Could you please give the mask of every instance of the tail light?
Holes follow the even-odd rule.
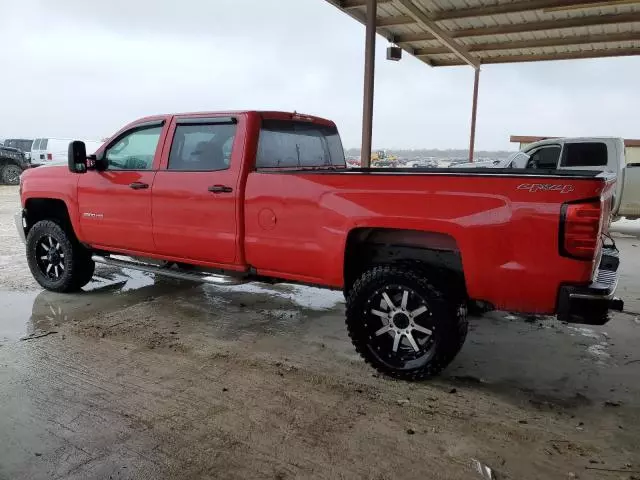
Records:
[[[46,157],[48,161],[52,160],[52,155],[51,153],[47,153]]]
[[[602,228],[602,210],[600,201],[591,201],[582,203],[563,204],[561,214],[560,245],[561,254],[568,257],[585,260],[593,260],[596,255]]]

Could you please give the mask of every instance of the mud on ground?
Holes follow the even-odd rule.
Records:
[[[470,466],[472,457],[491,467],[499,479],[628,479],[640,477],[640,381],[640,317],[617,314],[607,326],[598,328],[565,325],[546,318],[523,318],[498,311],[472,321],[471,332],[462,353],[440,378],[421,383],[404,383],[380,377],[356,356],[347,338],[343,317],[344,305],[340,294],[291,285],[214,287],[154,278],[139,272],[100,267],[94,280],[81,294],[59,295],[40,290],[31,278],[10,216],[17,207],[17,188],[0,186],[0,479],[173,478],[257,478],[468,479],[481,478]],[[629,309],[640,312],[640,256],[635,237],[617,238],[625,266],[620,289]]]

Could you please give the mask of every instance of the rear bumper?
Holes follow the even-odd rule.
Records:
[[[608,322],[609,318],[608,314],[609,310],[622,310],[625,302],[615,297],[615,293],[619,275],[618,271],[619,263],[618,251],[614,248],[604,248],[598,269],[595,282],[587,286],[564,285],[559,288],[557,315],[559,320],[575,323],[594,325],[603,325]]]

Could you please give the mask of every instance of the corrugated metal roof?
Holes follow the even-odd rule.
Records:
[[[528,62],[532,61],[640,55],[640,0],[385,0],[378,0],[377,17],[378,33],[431,66]],[[326,0],[364,24],[366,17],[366,0]]]

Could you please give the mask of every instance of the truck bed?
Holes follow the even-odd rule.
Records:
[[[558,288],[565,282],[591,282],[593,263],[563,257],[559,251],[561,209],[564,203],[600,197],[610,179],[596,171],[485,169],[388,168],[382,169],[266,169],[248,173],[245,196],[245,255],[247,263],[266,275],[340,287],[344,284],[345,253],[350,236],[367,229],[402,229],[408,231],[434,232],[442,249],[455,252],[461,257],[467,291],[471,298],[487,301],[499,308],[538,313],[550,313],[555,310]],[[265,217],[272,223],[265,226]]]

